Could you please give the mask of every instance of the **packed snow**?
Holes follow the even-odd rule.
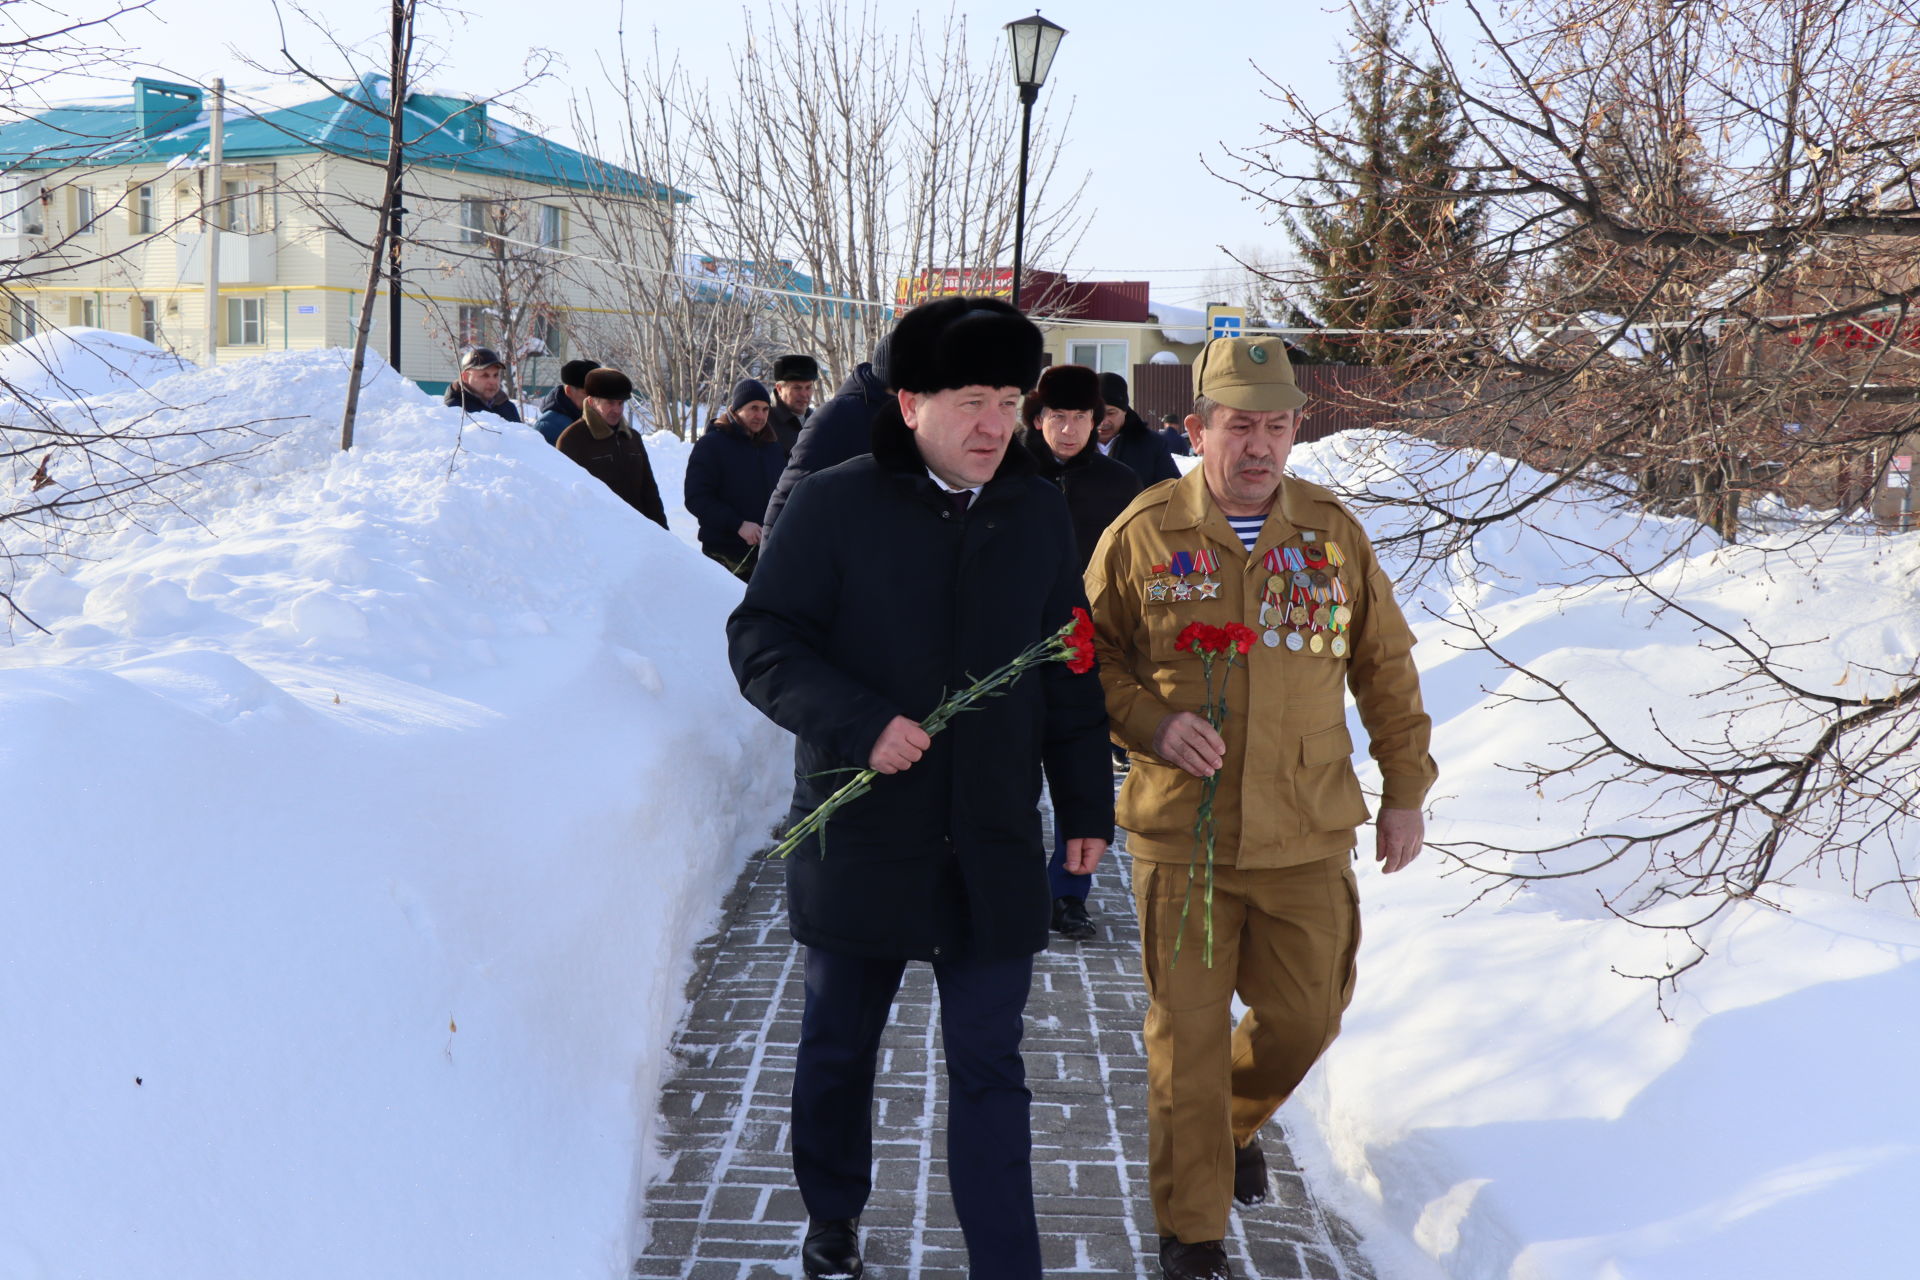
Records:
[[[15,1280],[79,1277],[621,1276],[630,1265],[653,1148],[654,1101],[698,937],[785,802],[786,742],[733,691],[720,633],[739,584],[695,551],[679,495],[687,448],[665,434],[648,440],[674,533],[661,532],[525,428],[460,416],[374,363],[353,452],[336,448],[343,354],[284,352],[204,372],[152,364],[153,351],[80,333],[55,352],[64,391],[105,423],[252,423],[253,453],[174,483],[171,509],[44,550],[12,590],[48,635],[18,623],[0,652],[0,869],[0,1087],[16,1103],[0,1115],[0,1276]],[[1742,904],[1706,931],[1710,955],[1661,1001],[1641,974],[1673,961],[1672,944],[1609,915],[1589,882],[1547,883],[1469,905],[1483,885],[1431,854],[1393,878],[1365,866],[1362,978],[1343,1036],[1281,1117],[1320,1194],[1360,1225],[1382,1280],[1731,1280],[1909,1274],[1905,1212],[1920,1191],[1920,1115],[1913,1106],[1920,920],[1897,893],[1857,897],[1833,860],[1807,863],[1769,904]],[[1436,840],[1572,835],[1581,811],[1500,767],[1552,756],[1569,728],[1562,712],[1500,700],[1522,681],[1464,638],[1469,619],[1532,668],[1604,698],[1611,715],[1683,737],[1703,724],[1722,659],[1681,615],[1652,611],[1592,577],[1599,547],[1712,618],[1798,641],[1805,680],[1880,690],[1920,654],[1920,538],[1837,530],[1793,553],[1737,546],[1570,491],[1519,527],[1491,527],[1408,592],[1441,773],[1428,834]],[[1501,461],[1355,432],[1296,451],[1296,472],[1388,498],[1410,484],[1464,502],[1527,478]],[[1402,510],[1372,501],[1366,519],[1386,536],[1406,526]],[[125,382],[82,372],[88,352],[129,369]],[[23,473],[0,478],[0,503],[24,499]],[[212,448],[183,435],[160,451]]]
[[[616,1276],[630,1265],[658,1085],[697,942],[750,849],[763,844],[791,782],[784,737],[735,695],[718,635],[741,587],[722,569],[627,507],[528,428],[466,419],[378,365],[368,377],[354,451],[337,449],[343,352],[264,356],[90,402],[107,424],[165,403],[260,426],[267,448],[178,488],[175,512],[104,536],[20,584],[20,602],[51,635],[20,625],[0,655],[0,807],[7,815],[0,921],[0,1089],[15,1102],[0,1114],[0,1275],[15,1280],[83,1277]],[[667,493],[685,450],[654,438]]]
[[[25,404],[79,400],[147,387],[170,376],[194,368],[190,363],[139,338],[94,328],[48,329],[16,343],[0,346],[0,413],[17,412]]]

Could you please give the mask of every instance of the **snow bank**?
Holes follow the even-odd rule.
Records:
[[[28,397],[42,401],[68,401],[142,388],[193,367],[189,362],[137,337],[91,328],[49,329],[23,341],[0,346],[0,414],[10,398]]]
[[[172,516],[112,534],[21,584],[21,601],[53,632],[0,648],[0,871],[0,1091],[15,1102],[0,1114],[0,1274],[11,1280],[78,1277],[613,1276],[632,1259],[657,1089],[695,943],[748,851],[761,844],[790,784],[784,737],[739,700],[725,665],[722,625],[741,588],[727,573],[623,504],[528,428],[464,421],[379,365],[369,373],[355,450],[336,449],[343,353],[272,355],[159,381],[137,409],[257,421],[270,441],[253,459],[179,485]],[[663,491],[674,505],[685,451],[656,436]],[[130,407],[108,395],[91,403],[108,422]]]
[[[1920,1117],[1910,1099],[1920,1057],[1920,921],[1897,890],[1856,898],[1838,872],[1855,851],[1798,848],[1807,861],[1773,903],[1739,906],[1702,933],[1710,956],[1660,1008],[1646,979],[1688,953],[1680,941],[1623,924],[1598,902],[1619,876],[1542,883],[1468,907],[1482,884],[1428,856],[1401,875],[1362,874],[1366,937],[1357,997],[1339,1041],[1283,1114],[1321,1191],[1366,1225],[1383,1280],[1755,1280],[1813,1275],[1892,1276],[1912,1271],[1906,1211],[1920,1191]],[[1576,491],[1543,505],[1526,524],[1491,528],[1411,595],[1441,780],[1431,801],[1430,839],[1544,842],[1577,834],[1587,811],[1563,793],[1526,791],[1508,766],[1557,757],[1576,726],[1562,711],[1500,699],[1528,686],[1462,637],[1458,624],[1472,611],[1504,651],[1570,688],[1626,736],[1702,736],[1731,693],[1701,696],[1725,681],[1726,663],[1691,622],[1593,580],[1601,553],[1632,565],[1707,619],[1803,647],[1789,651],[1805,686],[1880,693],[1920,655],[1920,538],[1840,532],[1796,546],[1726,547],[1690,529]],[[1350,433],[1297,450],[1292,467],[1310,478],[1390,495],[1417,484],[1424,496],[1451,503],[1495,502],[1530,478],[1499,459],[1447,452],[1381,433]],[[1625,824],[1651,796],[1625,795],[1593,811],[1596,819]],[[1387,508],[1365,514],[1370,527],[1392,531],[1402,517]],[[1920,831],[1896,836],[1910,852]]]

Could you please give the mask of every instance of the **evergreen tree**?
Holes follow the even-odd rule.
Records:
[[[1315,164],[1316,203],[1282,217],[1289,236],[1314,273],[1307,302],[1323,327],[1379,330],[1381,335],[1317,337],[1304,344],[1318,356],[1355,363],[1392,364],[1402,347],[1418,345],[1393,338],[1384,331],[1443,323],[1463,307],[1439,282],[1475,281],[1481,289],[1495,287],[1482,273],[1463,269],[1462,256],[1473,254],[1484,226],[1474,178],[1465,162],[1466,130],[1456,103],[1436,69],[1419,68],[1403,49],[1409,27],[1404,0],[1362,0],[1354,9],[1355,50],[1340,71],[1347,123],[1341,141],[1322,147]]]

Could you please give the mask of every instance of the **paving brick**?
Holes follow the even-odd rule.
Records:
[[[787,1113],[804,991],[798,953],[784,929],[783,866],[760,856],[749,864],[730,898],[724,925],[699,949],[686,1020],[671,1049],[675,1071],[661,1093],[659,1130],[666,1159],[644,1200],[649,1240],[631,1275],[650,1280],[794,1280],[806,1211],[791,1181]],[[1158,1280],[1157,1244],[1147,1192],[1144,1048],[1140,1030],[1146,1007],[1123,847],[1097,878],[1091,903],[1102,936],[1089,943],[1060,942],[1037,958],[1024,1050],[1034,1102],[1034,1175],[1047,1275]],[[875,1190],[862,1222],[868,1280],[968,1280],[965,1247],[946,1190],[944,1123],[946,1090],[931,969],[910,964],[881,1049],[875,1133]],[[1233,1216],[1228,1251],[1241,1280],[1375,1280],[1356,1234],[1317,1204],[1277,1126],[1262,1135],[1275,1187],[1270,1203]]]

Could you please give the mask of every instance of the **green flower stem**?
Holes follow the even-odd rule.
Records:
[[[978,679],[959,692],[946,697],[919,725],[930,736],[944,728],[956,714],[972,708],[989,697],[1002,696],[1003,686],[1011,683],[1033,667],[1072,658],[1076,652],[1067,641],[1076,624],[1071,620],[1054,633],[1034,643],[998,669]],[[868,792],[878,772],[866,767],[829,797],[790,830],[770,852],[771,857],[786,857],[811,835],[819,833],[823,857],[825,852],[825,824],[838,809]]]
[[[1215,939],[1213,913],[1217,827],[1214,811],[1220,776],[1217,771],[1203,780],[1202,796],[1196,811],[1193,852],[1190,857],[1188,878],[1179,927],[1174,946],[1172,964],[1177,964],[1191,905],[1192,892],[1201,853],[1205,854],[1204,921],[1203,963],[1212,968]],[[1222,655],[1200,652],[1205,683],[1204,716],[1217,733],[1222,730],[1228,715],[1227,694],[1232,669],[1237,663],[1237,651],[1229,647]],[[1224,656],[1226,667],[1217,696],[1213,685],[1214,663],[1217,656]]]

